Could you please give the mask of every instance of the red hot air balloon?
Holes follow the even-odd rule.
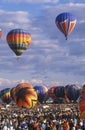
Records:
[[[54,91],[57,87],[58,86],[53,86],[48,89],[48,93],[49,97],[53,98],[51,99],[56,99],[56,97],[54,93]]]

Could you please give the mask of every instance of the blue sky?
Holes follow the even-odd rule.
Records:
[[[84,15],[85,9],[85,0],[36,0],[34,3],[34,0],[0,0],[0,27],[2,30],[3,35],[1,39],[0,40],[0,86],[1,88],[6,87],[12,87],[17,85],[17,83],[24,82],[29,82],[33,85],[39,84],[40,85],[44,85],[48,87],[52,86],[53,85],[65,85],[71,83],[75,83],[81,86],[85,83],[85,13]],[[26,52],[22,54],[20,61],[17,61],[16,58],[15,54],[13,52],[9,47],[6,40],[6,36],[9,31],[15,28],[20,28],[28,30],[29,33],[31,33],[32,39],[32,43],[29,48]],[[77,23],[73,31],[69,36],[68,40],[66,41],[64,36],[57,28],[55,24],[55,19],[58,14],[62,12],[67,12],[65,11],[71,12],[74,14],[77,20]]]

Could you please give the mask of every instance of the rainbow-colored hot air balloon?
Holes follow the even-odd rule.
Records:
[[[6,38],[7,40],[7,42],[9,46],[16,55],[19,56],[26,50],[27,50],[29,46],[31,43],[32,38],[31,37],[30,33],[28,33],[28,31],[21,29],[14,29],[12,30],[8,33]]]
[[[76,19],[72,13],[68,12],[64,12],[62,13],[57,16],[55,21],[56,25],[61,32],[65,35],[67,41],[67,39],[68,35],[71,34],[71,33],[73,30],[76,24]]]
[[[1,90],[0,93],[0,97],[3,103],[9,104],[10,103],[12,99],[10,93],[10,88],[5,88]]]

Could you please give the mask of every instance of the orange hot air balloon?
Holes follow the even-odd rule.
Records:
[[[19,107],[32,108],[36,106],[37,105],[37,101],[38,97],[37,99],[37,94],[33,88],[31,84],[27,83],[21,83],[16,86],[15,97],[15,101],[17,106]]]
[[[85,85],[83,85],[81,92],[81,96],[79,102],[78,109],[79,109],[81,113],[80,112],[80,117],[81,119],[85,119]]]
[[[78,107],[81,112],[85,111],[85,100],[83,99],[82,98],[79,102],[79,106]]]

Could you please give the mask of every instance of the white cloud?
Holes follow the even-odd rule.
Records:
[[[8,79],[0,78],[0,90],[3,89],[7,87],[11,88],[15,86],[17,83],[17,81],[10,80]]]
[[[81,82],[84,80],[85,70],[84,68],[85,64],[85,59],[84,61],[85,53],[85,35],[84,37],[85,32],[85,28],[84,24],[85,22],[85,18],[83,14],[84,11],[85,13],[85,5],[83,4],[68,4],[60,5],[54,4],[56,5],[47,5],[41,6],[40,12],[38,16],[34,16],[34,12],[30,14],[29,11],[17,11],[15,12],[0,10],[0,16],[1,20],[0,25],[3,29],[3,34],[4,36],[0,42],[1,42],[1,44],[0,49],[1,47],[0,56],[0,72],[4,72],[5,70],[6,75],[16,80],[12,80],[0,79],[0,85],[8,85],[9,86],[18,82],[23,81],[31,82],[33,84],[41,84],[45,83],[53,85],[53,83],[56,84],[62,84],[67,81],[70,82],[74,82],[78,80]],[[23,54],[20,61],[18,63],[17,61],[15,57],[14,58],[15,55],[5,43],[6,43],[6,35],[9,30],[18,27],[28,29],[32,36],[32,43],[28,50],[24,53]],[[67,41],[66,41],[64,36],[57,28],[55,24],[55,17],[60,13],[64,11],[69,11],[74,13],[77,19],[77,23],[76,26],[71,35],[70,34]],[[31,19],[30,17],[31,14]]]
[[[0,26],[1,26],[5,27],[3,26],[13,28],[17,26],[23,27],[24,27],[26,23],[27,26],[27,23],[29,27],[30,20],[28,19],[29,15],[29,12],[21,11],[10,12],[8,11],[9,12],[2,10],[0,10],[0,18],[1,16]],[[21,25],[22,25],[23,26],[21,26]]]

